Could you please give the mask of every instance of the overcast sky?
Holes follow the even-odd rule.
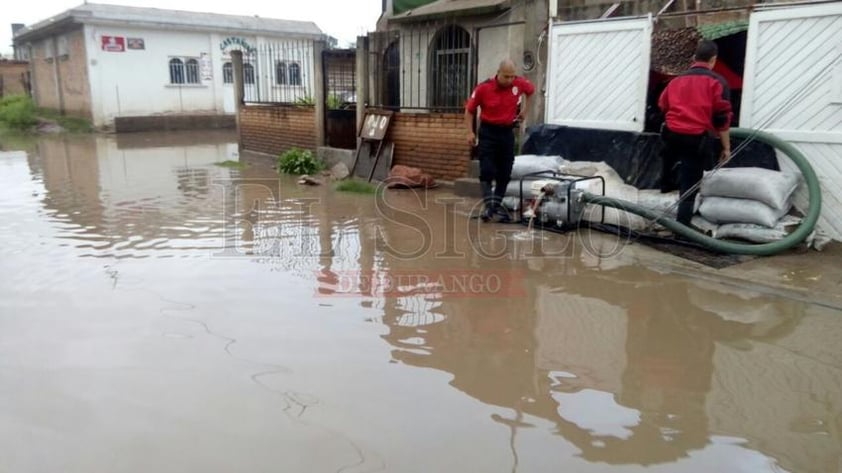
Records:
[[[243,15],[257,15],[268,18],[314,21],[326,33],[340,40],[340,47],[355,41],[355,37],[373,29],[380,13],[381,0],[235,0],[231,1],[183,0],[104,0],[90,3],[100,3],[181,10]],[[11,23],[22,23],[30,25],[82,4],[83,0],[5,0],[2,9],[2,17],[5,23],[0,26],[0,53],[7,55],[11,54]]]

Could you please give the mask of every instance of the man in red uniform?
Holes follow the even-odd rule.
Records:
[[[716,43],[706,40],[699,43],[695,55],[695,62],[690,69],[670,82],[660,97],[658,105],[665,115],[665,125],[662,131],[663,140],[661,190],[667,192],[673,189],[674,181],[673,170],[680,161],[678,181],[682,199],[678,209],[678,222],[689,226],[694,211],[695,191],[690,195],[684,195],[702,179],[704,169],[713,163],[713,143],[710,138],[718,134],[722,147],[721,160],[726,160],[730,155],[730,137],[729,130],[732,117],[732,109],[727,81],[711,70],[717,59],[718,49]]]
[[[468,140],[471,146],[478,146],[478,153],[480,164],[480,180],[485,208],[481,218],[485,221],[491,220],[497,213],[503,221],[508,219],[507,213],[500,205],[509,182],[514,159],[514,130],[516,121],[524,118],[528,112],[529,98],[535,91],[534,85],[526,79],[516,75],[515,64],[510,60],[505,60],[500,63],[496,76],[481,83],[476,87],[467,103],[465,113],[465,123],[468,129]],[[474,132],[474,119],[478,106],[480,110],[479,137]],[[518,105],[522,96],[522,106],[518,110]]]

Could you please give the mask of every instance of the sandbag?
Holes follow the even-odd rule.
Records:
[[[736,168],[724,168],[714,172],[706,172],[699,192],[704,196],[710,196],[749,199],[759,201],[774,209],[788,211],[791,204],[791,197],[800,182],[800,176],[796,174],[753,167],[740,167]]]
[[[606,179],[625,184],[625,182],[613,167],[604,162],[592,162],[581,161],[577,162],[566,162],[561,165],[560,171],[564,174],[589,177],[596,176],[601,176]]]
[[[614,208],[588,204],[585,208],[583,219],[592,222],[599,222],[604,214],[603,223],[622,227],[634,230],[641,230],[646,227],[648,223],[646,219],[630,212]],[[633,203],[638,203],[638,189],[630,185],[625,184],[618,176],[609,174],[605,182],[605,196]]]
[[[784,209],[775,209],[759,201],[747,199],[708,196],[703,198],[698,212],[706,219],[716,224],[741,223],[751,223],[771,228],[775,227],[780,219],[788,212],[789,205]]]
[[[715,238],[718,230],[718,225],[709,221],[703,217],[699,215],[694,215],[691,220],[691,224],[701,231],[705,234],[711,236]]]
[[[640,190],[638,193],[638,204],[667,217],[675,218],[677,216],[679,192],[662,193],[658,190],[650,189],[652,190]]]
[[[739,239],[759,243],[768,243],[782,240],[792,232],[801,222],[801,218],[789,216],[785,216],[772,228],[766,227],[754,224],[747,224],[739,223],[725,224],[718,227],[714,237],[720,239]]]
[[[543,171],[557,171],[566,161],[560,156],[523,155],[515,156],[511,176],[511,180],[518,180],[528,174]]]

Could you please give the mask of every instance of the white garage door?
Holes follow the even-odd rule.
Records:
[[[643,131],[645,119],[646,101],[650,63],[652,21],[651,16],[644,18],[637,18],[553,24],[550,32],[549,65],[547,90],[546,123],[585,128],[637,131]]]

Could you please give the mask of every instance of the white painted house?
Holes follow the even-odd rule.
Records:
[[[39,105],[90,118],[96,126],[112,126],[116,118],[164,115],[221,115],[235,113],[233,82],[230,51],[239,50],[252,55],[245,68],[246,93],[255,89],[256,75],[270,79],[269,87],[282,90],[264,91],[264,95],[277,95],[294,98],[314,89],[314,43],[328,40],[315,23],[265,18],[95,4],[84,4],[21,30],[14,35],[15,46],[28,52],[31,62],[33,94]],[[273,51],[270,56],[259,51]]]

